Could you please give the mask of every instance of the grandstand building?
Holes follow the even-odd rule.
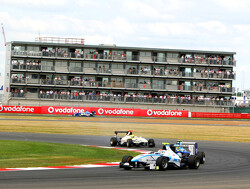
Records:
[[[3,86],[4,80],[2,75],[1,74],[0,72],[0,106],[2,101],[2,100],[4,93],[3,94],[3,89],[4,87]]]
[[[54,38],[40,38],[35,42],[29,42],[13,41],[8,43],[6,51],[5,93],[4,104],[13,105],[34,105],[93,106],[153,108],[188,110],[204,111],[227,112],[230,106],[233,106],[231,97],[234,92],[232,83],[236,76],[235,72],[233,69],[236,65],[234,58],[235,52],[209,51],[177,49],[146,48],[136,47],[127,47],[112,45],[85,45],[83,39]]]

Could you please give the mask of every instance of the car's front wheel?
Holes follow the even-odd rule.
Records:
[[[156,162],[156,166],[160,169],[158,170],[162,170],[162,171],[167,169],[168,165],[168,159],[167,158],[162,156],[163,157],[159,157]]]
[[[133,168],[131,167],[130,167],[131,165],[131,160],[134,158],[131,156],[124,156],[122,159],[122,163],[125,164],[125,163],[129,163],[129,164],[130,166],[125,166],[124,167],[125,170],[129,170]]]

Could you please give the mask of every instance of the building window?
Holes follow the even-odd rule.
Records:
[[[25,51],[25,46],[13,46],[13,50],[17,52]]]
[[[41,62],[42,68],[42,70],[45,71],[54,71],[53,62],[54,61],[43,61]]]
[[[167,58],[171,58],[176,59],[178,58],[178,53],[167,53]]]
[[[81,64],[80,62],[70,62],[70,72],[81,72],[82,71]]]
[[[94,63],[87,62],[85,63],[84,63],[83,67],[86,68],[96,68],[96,64]]]
[[[27,51],[32,51],[36,52],[39,51],[39,47],[37,46],[27,46]]]

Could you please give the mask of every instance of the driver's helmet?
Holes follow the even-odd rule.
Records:
[[[132,132],[132,130],[129,130],[128,135],[133,135]]]
[[[181,140],[177,140],[176,144],[178,145],[182,145],[180,144],[184,141]]]

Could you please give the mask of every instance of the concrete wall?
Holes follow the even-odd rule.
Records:
[[[174,105],[154,104],[148,104],[128,103],[124,103],[104,102],[100,102],[80,101],[82,102],[76,101],[67,101],[47,100],[37,100],[15,99],[11,99],[8,103],[3,105],[7,105],[32,106],[65,106],[86,107],[100,107],[121,108],[131,108],[152,109],[156,109],[161,110],[165,109],[172,110],[187,110],[193,112],[212,112],[229,113],[229,107],[223,107],[205,106],[185,105]]]

